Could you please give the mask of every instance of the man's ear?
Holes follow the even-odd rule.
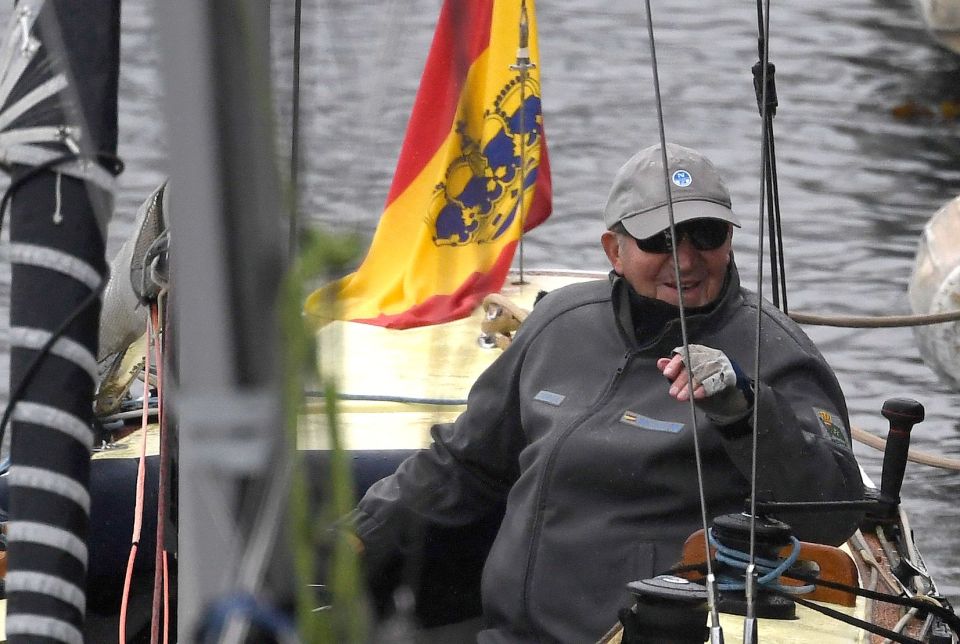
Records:
[[[622,275],[623,271],[621,256],[621,243],[620,236],[613,232],[608,230],[603,233],[601,237],[601,243],[613,269],[616,273]]]

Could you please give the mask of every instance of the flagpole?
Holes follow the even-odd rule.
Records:
[[[525,106],[526,94],[525,90],[530,70],[536,68],[536,64],[530,61],[528,45],[529,33],[528,17],[525,0],[521,0],[521,7],[519,25],[519,41],[516,62],[509,68],[519,72],[520,88],[520,131],[521,135],[520,148],[519,175],[520,185],[518,206],[520,223],[519,250],[519,277],[513,284],[525,284],[523,263],[524,248],[525,210],[524,206],[525,194],[526,133],[526,113]]]

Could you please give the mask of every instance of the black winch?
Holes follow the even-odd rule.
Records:
[[[790,526],[771,517],[757,516],[751,522],[751,516],[745,513],[724,515],[714,518],[712,525],[712,536],[720,546],[742,553],[749,553],[751,526],[753,522],[754,536],[755,560],[779,560],[781,548],[791,545],[792,532]],[[717,606],[721,612],[742,615],[747,615],[747,602],[744,589],[723,589],[723,577],[744,580],[743,570],[721,562],[717,572],[721,583]],[[775,619],[796,619],[795,602],[788,597],[772,593],[759,586],[753,605],[756,617]]]
[[[620,610],[619,620],[623,626],[622,644],[700,644],[708,639],[709,631],[706,625],[708,610],[706,589],[701,585],[680,577],[668,575],[661,575],[654,578],[631,582],[627,585],[637,602],[632,608]]]

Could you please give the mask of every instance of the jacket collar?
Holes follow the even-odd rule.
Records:
[[[611,283],[613,311],[620,335],[631,350],[644,353],[648,352],[666,355],[675,347],[682,344],[682,332],[679,317],[679,308],[656,299],[639,295],[621,275],[611,271],[609,278]],[[711,305],[687,310],[687,329],[690,342],[694,342],[705,331],[721,325],[740,298],[740,279],[732,256],[725,281],[719,298]]]

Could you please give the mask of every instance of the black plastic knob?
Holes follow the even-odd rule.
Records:
[[[903,423],[906,427],[905,431],[909,432],[913,425],[923,421],[925,416],[925,411],[923,405],[917,401],[909,398],[891,398],[884,402],[881,411],[882,415],[888,419],[892,424],[897,423]]]
[[[884,402],[881,413],[889,422],[889,428],[884,455],[880,486],[881,499],[890,503],[899,504],[900,495],[910,442],[910,433],[914,425],[924,420],[924,407],[917,401],[906,398],[892,398]]]

